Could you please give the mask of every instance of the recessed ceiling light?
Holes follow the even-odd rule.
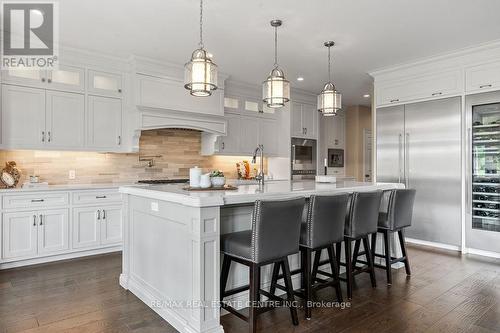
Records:
[[[368,98],[371,96],[368,94],[363,95],[364,98]]]
[[[304,78],[302,77],[297,77],[297,81],[304,81]]]

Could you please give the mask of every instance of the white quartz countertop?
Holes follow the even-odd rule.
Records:
[[[12,188],[4,188],[0,189],[0,194],[12,193],[23,192],[58,191],[84,190],[114,189],[116,189],[125,185],[134,185],[130,183],[97,183],[95,184],[75,184],[53,185],[42,186],[31,188],[24,188],[20,187]]]
[[[238,185],[238,190],[224,191],[187,191],[182,188],[186,185],[179,184],[157,185],[142,185],[124,186],[120,187],[120,192],[132,195],[153,199],[178,203],[186,206],[197,207],[206,207],[250,203],[260,199],[282,199],[300,196],[307,197],[314,194],[329,194],[392,189],[397,188],[404,188],[404,184],[390,183],[379,183],[348,181],[339,181],[336,183],[318,183],[309,180],[307,181],[283,181],[266,183],[263,188],[253,184],[246,185]]]

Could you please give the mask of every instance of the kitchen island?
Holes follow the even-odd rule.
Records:
[[[220,266],[219,239],[221,234],[250,228],[252,205],[256,199],[282,199],[300,196],[307,197],[314,194],[329,194],[402,188],[402,184],[379,183],[341,182],[334,184],[322,184],[311,181],[283,181],[266,184],[262,188],[258,185],[240,185],[235,191],[187,191],[180,185],[128,186],[121,187],[124,203],[124,232],[123,269],[120,279],[121,286],[132,292],[180,332],[223,332],[223,328],[220,324],[219,295],[219,270]],[[247,283],[248,272],[239,266],[232,270],[229,285],[238,286]],[[299,261],[291,257],[291,266],[297,266]],[[262,282],[264,289],[269,280],[263,277]],[[269,271],[263,270],[263,276],[269,276]]]

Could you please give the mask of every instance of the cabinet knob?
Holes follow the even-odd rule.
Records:
[[[122,89],[118,89],[118,93],[122,93]]]
[[[45,78],[41,78],[41,81],[44,82],[45,82],[46,79]]]
[[[53,81],[49,78],[48,80],[47,78],[47,82],[50,83]]]

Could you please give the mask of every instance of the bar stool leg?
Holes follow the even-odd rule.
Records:
[[[332,245],[328,248],[328,252],[331,269],[332,272],[335,285],[335,289],[338,301],[339,303],[343,302],[342,291],[341,291],[339,275],[339,268],[337,264],[337,260],[335,254],[333,245]]]
[[[373,258],[370,250],[368,236],[363,237],[363,245],[365,249],[366,255],[366,257],[368,264],[370,272],[370,276],[372,287],[376,287],[376,282],[374,266],[373,262]]]
[[[404,236],[403,229],[400,229],[398,232],[399,239],[401,247],[402,253],[402,254],[405,258],[404,262],[405,266],[406,273],[407,275],[411,275],[411,273],[409,261],[406,249],[405,241]]]
[[[352,269],[354,270],[356,266],[358,257],[359,256],[359,252],[361,240],[359,239],[355,241],[354,251],[353,254],[352,265]]]
[[[224,298],[225,290],[226,287],[230,269],[231,259],[229,256],[223,254],[223,262],[221,270],[220,287],[220,302],[222,303]]]
[[[322,249],[318,250],[317,249],[314,253],[314,260],[313,267],[311,275],[311,281],[313,285],[316,280],[317,274],[321,257]]]
[[[351,239],[347,238],[346,237],[344,241],[345,247],[345,253],[346,269],[346,273],[347,291],[348,299],[352,299],[352,289],[353,279],[352,262],[351,243],[352,243]]]
[[[335,244],[336,246],[336,255],[337,265],[339,268],[340,270],[341,258],[341,254],[342,246],[341,242]]]
[[[269,292],[273,295],[275,295],[276,287],[278,280],[278,276],[280,271],[281,263],[279,262],[273,264],[273,269],[271,281],[270,290]]]
[[[384,245],[385,263],[385,267],[387,279],[387,283],[388,285],[392,285],[391,259],[391,240],[388,229],[383,231]]]
[[[287,290],[287,293],[288,301],[295,303],[295,300],[293,288],[288,258],[283,259],[283,267],[285,282],[285,286]],[[290,305],[290,311],[292,318],[293,325],[299,325],[297,311],[296,307],[292,305]]]
[[[302,264],[304,285],[305,299],[306,304],[305,305],[305,316],[307,320],[311,320],[311,310],[312,292],[311,269],[311,260],[312,252],[310,248],[302,249],[302,257],[303,259]]]
[[[372,257],[375,258],[376,245],[377,237],[377,232],[376,232],[371,235],[371,247]]]
[[[250,267],[250,279],[249,302],[250,300],[249,316],[248,320],[249,324],[249,333],[255,333],[257,329],[258,302],[259,300],[260,276],[260,269],[258,265],[252,263]]]

